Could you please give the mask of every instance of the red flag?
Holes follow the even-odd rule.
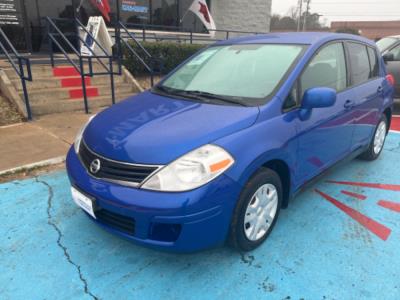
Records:
[[[110,5],[108,0],[91,0],[92,4],[99,10],[105,19],[109,22],[110,22],[110,18],[109,14],[111,11]]]
[[[206,0],[194,0],[192,4],[189,8],[189,10],[193,12],[200,19],[204,25],[209,31],[211,36],[214,36],[216,28],[215,22],[214,21],[210,13],[209,9],[207,5]]]

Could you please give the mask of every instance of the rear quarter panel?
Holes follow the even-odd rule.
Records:
[[[388,73],[393,75],[395,79],[395,97],[400,97],[400,61],[390,61],[392,62],[388,62],[386,66],[387,70]]]
[[[388,108],[390,108],[393,113],[394,97],[400,97],[400,91],[396,96],[395,87],[391,86],[387,79],[386,78],[382,81],[382,86],[384,90],[383,101],[382,105],[380,108],[381,112],[382,112]],[[386,65],[382,57],[380,57],[380,74],[382,77],[386,77],[387,74],[391,74],[387,64]],[[399,81],[400,79],[400,73],[399,75]],[[400,64],[399,67],[400,69]]]

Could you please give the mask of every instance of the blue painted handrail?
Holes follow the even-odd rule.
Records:
[[[151,86],[155,85],[154,84],[154,73],[155,75],[154,65],[157,61],[159,65],[160,63],[160,68],[158,69],[162,69],[162,65],[163,65],[162,61],[160,61],[154,58],[143,46],[136,38],[128,29],[125,24],[121,21],[120,20],[119,25],[120,27],[123,31],[128,37],[128,42],[127,40],[123,38],[119,38],[119,41],[123,41],[122,42],[130,52],[131,54],[137,58],[137,59],[144,67],[149,73],[150,74]],[[131,41],[144,53],[144,57],[141,56],[132,46],[129,42],[130,41]],[[147,62],[146,64],[146,59],[150,61],[150,66]]]
[[[17,74],[21,81],[24,97],[28,120],[32,120],[32,116],[26,84],[26,81],[32,81],[32,76],[30,59],[25,57],[21,56],[12,44],[2,29],[0,27],[0,34],[2,38],[2,41],[0,41],[0,47],[2,51],[13,68]],[[25,74],[25,65],[26,67],[27,74]],[[17,64],[15,61],[16,58]]]
[[[112,104],[115,104],[115,92],[114,75],[121,75],[121,66],[118,62],[118,70],[116,73],[113,69],[113,56],[109,53],[104,48],[86,28],[78,19],[74,19],[54,18],[46,17],[47,23],[47,33],[49,44],[51,66],[55,67],[53,43],[57,46],[67,60],[75,69],[80,75],[82,84],[84,103],[85,112],[89,113],[88,101],[87,98],[85,77],[88,76],[92,77],[96,75],[109,75],[110,77],[111,88]],[[82,37],[77,33],[71,35],[74,36],[90,51],[91,55],[82,55],[68,39],[66,34],[61,31],[54,21],[65,21],[72,22],[86,33],[102,51],[104,55],[97,55]],[[70,54],[58,41],[57,37],[66,43],[79,62],[79,66],[71,59]],[[93,72],[93,60],[95,60],[106,70],[103,72]],[[88,62],[89,72],[85,72],[84,67],[84,62]],[[104,62],[103,60],[108,60],[108,67]]]

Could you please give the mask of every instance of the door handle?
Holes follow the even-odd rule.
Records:
[[[347,109],[351,109],[354,105],[354,101],[352,100],[346,100],[344,104],[344,108]]]

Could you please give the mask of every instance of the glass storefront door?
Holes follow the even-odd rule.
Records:
[[[13,45],[17,50],[24,51],[31,51],[31,43],[30,36],[29,27],[27,23],[25,6],[23,0],[0,0],[0,25],[3,30]]]
[[[25,4],[30,32],[30,35],[32,43],[33,52],[42,51],[46,51],[48,46],[46,40],[46,24],[45,17],[74,19],[75,13],[73,5],[78,5],[81,0],[22,0]],[[58,24],[64,33],[72,32],[76,30],[73,22],[59,22]],[[76,41],[72,40],[70,41],[76,44]],[[83,0],[88,2],[90,0]]]

